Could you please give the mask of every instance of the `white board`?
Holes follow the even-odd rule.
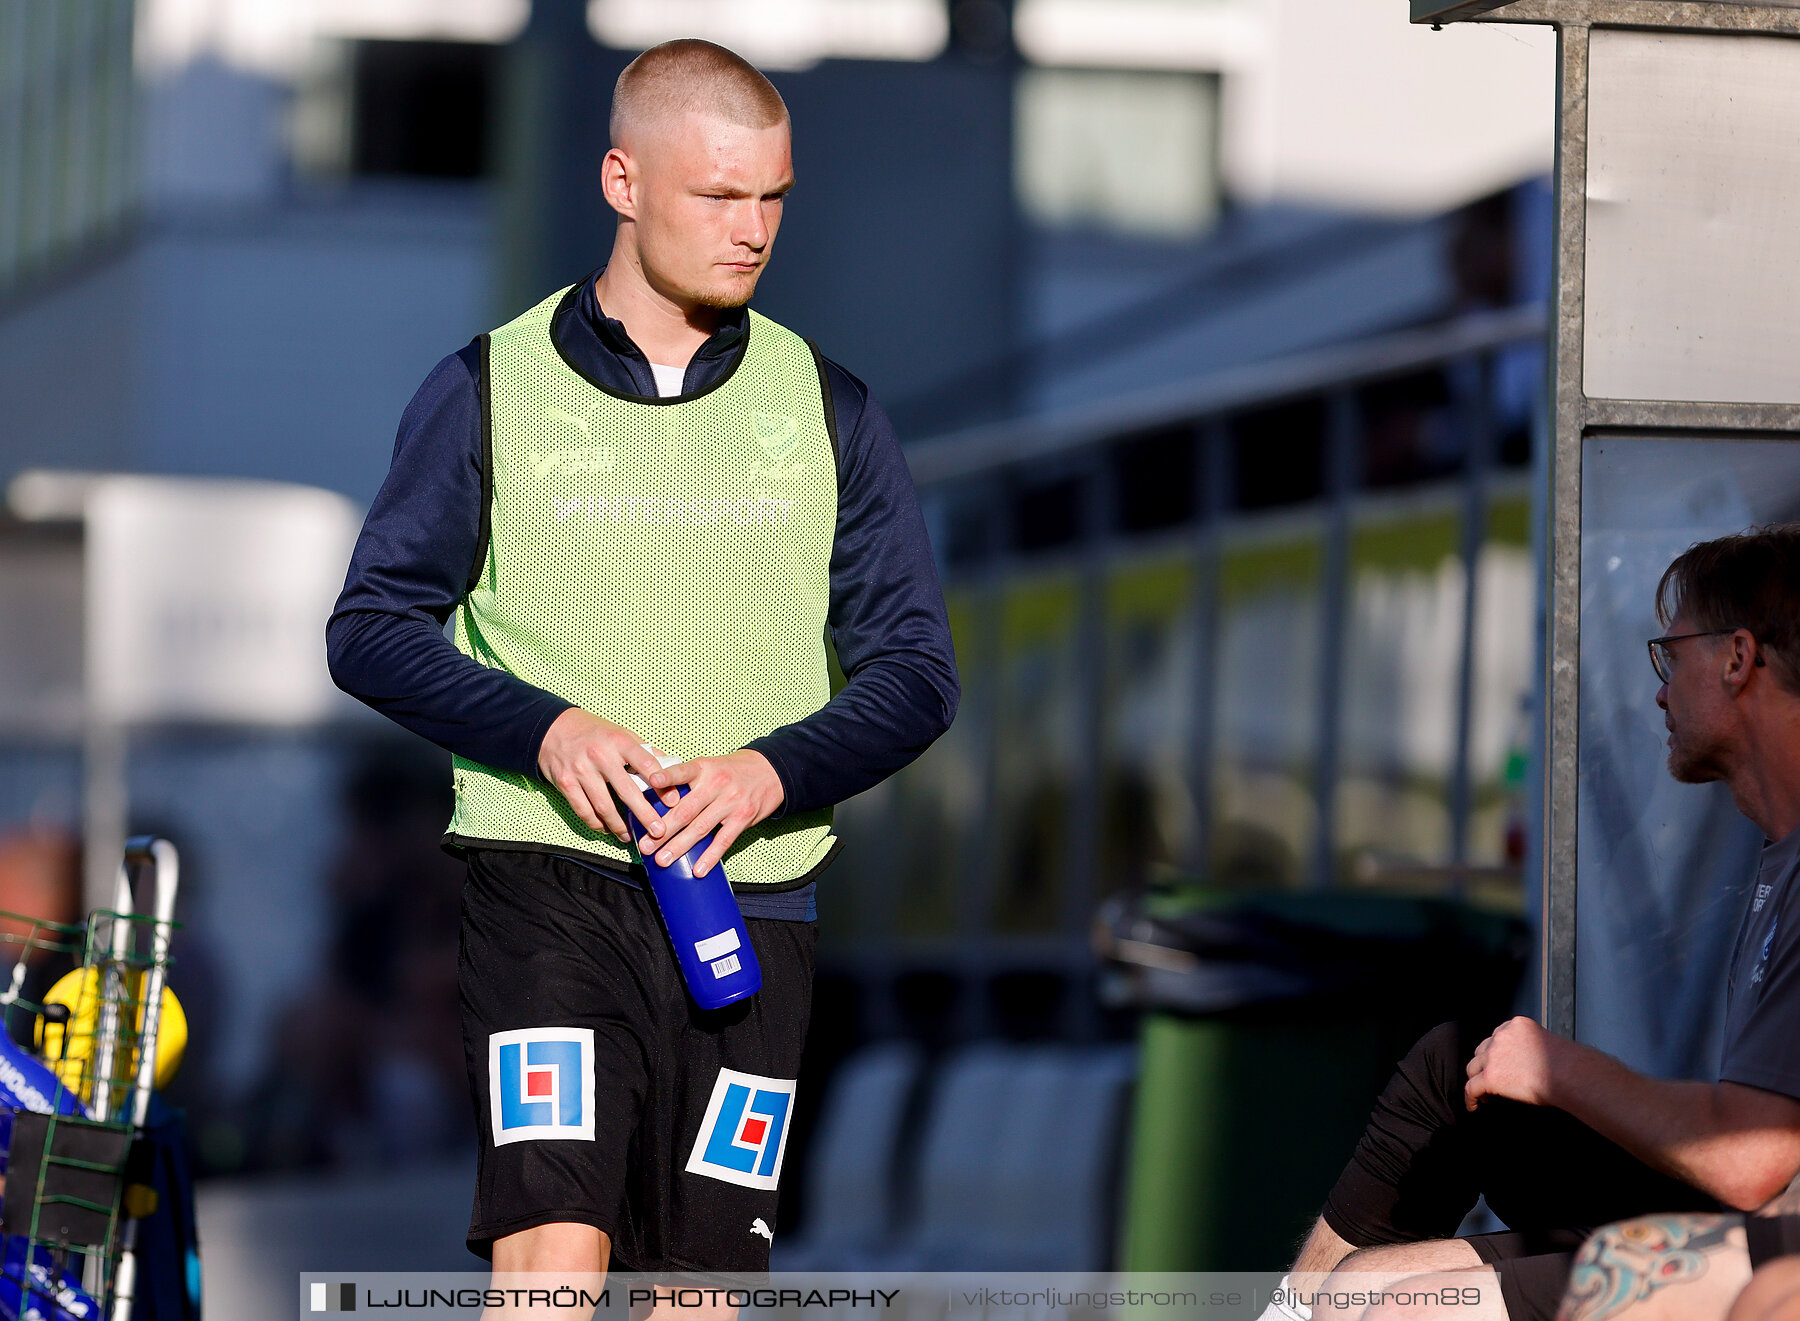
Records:
[[[1756,403],[1800,403],[1800,130],[1800,38],[1593,29],[1590,40],[1586,292],[1584,391],[1590,398]]]
[[[332,684],[326,667],[323,628],[342,583],[359,522],[354,505],[334,493],[307,487],[244,481],[125,476],[97,480],[86,495],[86,670],[92,715],[119,722],[197,721],[293,726],[316,722],[354,707]]]

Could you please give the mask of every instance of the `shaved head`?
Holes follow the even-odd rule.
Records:
[[[642,348],[659,323],[670,327],[668,357],[651,360],[669,365],[687,362],[695,346],[690,338],[717,323],[712,309],[740,307],[751,298],[779,227],[785,196],[794,183],[789,115],[781,97],[762,74],[736,54],[710,42],[684,38],[657,46],[637,57],[618,78],[611,115],[612,145],[601,162],[602,193],[618,218],[612,261],[598,280],[602,305],[621,317]]]
[[[611,110],[610,131],[612,146],[628,150],[646,134],[692,111],[750,129],[768,129],[788,122],[788,110],[771,82],[749,62],[722,46],[699,39],[678,39],[653,47],[630,62],[617,81]]]

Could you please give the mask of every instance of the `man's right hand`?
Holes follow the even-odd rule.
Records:
[[[589,828],[610,831],[624,843],[632,840],[618,805],[621,801],[655,839],[663,836],[663,821],[631,778],[633,772],[652,784],[662,778],[660,760],[643,746],[645,740],[633,732],[577,707],[568,708],[553,722],[540,744],[538,763],[541,775],[563,795],[574,812]],[[671,789],[663,798],[670,807],[678,798]]]

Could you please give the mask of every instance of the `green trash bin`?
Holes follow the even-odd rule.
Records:
[[[1530,935],[1523,921],[1445,900],[1334,893],[1255,896],[1186,891],[1117,902],[1103,912],[1099,930],[1108,965],[1101,992],[1110,1005],[1143,1009],[1139,1078],[1128,1152],[1118,1262],[1129,1271],[1257,1271],[1285,1269],[1341,1170],[1394,1064],[1425,1030],[1451,1018],[1499,1020],[1511,1010]]]

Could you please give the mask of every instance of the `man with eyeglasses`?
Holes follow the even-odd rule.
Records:
[[[1425,1036],[1401,1063],[1266,1318],[1444,1317],[1552,1321],[1585,1237],[1604,1224],[1652,1214],[1715,1212],[1709,1231],[1743,1233],[1743,1213],[1786,1210],[1779,1200],[1800,1173],[1800,855],[1800,523],[1698,543],[1667,567],[1655,603],[1666,633],[1648,644],[1668,725],[1668,770],[1684,784],[1720,780],[1768,839],[1730,966],[1722,1062],[1717,1082],[1666,1081],[1643,1076],[1597,1050],[1549,1033],[1528,1017],[1495,1026],[1444,1024]],[[1675,1277],[1572,1297],[1565,1321],[1610,1315]],[[1479,1195],[1510,1229],[1503,1233],[1454,1237]],[[1704,1270],[1708,1259],[1697,1243],[1680,1262]],[[1749,1237],[1788,1252],[1781,1234]]]

